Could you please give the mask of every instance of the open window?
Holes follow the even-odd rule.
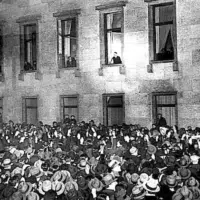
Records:
[[[125,114],[124,103],[124,95],[122,94],[104,94],[103,97],[103,112],[104,124],[107,126],[111,126],[115,124],[122,125],[122,123],[124,123]]]
[[[98,6],[96,6],[96,10],[99,10],[100,14],[100,47],[101,63],[102,65],[123,64],[123,60],[124,38],[124,7],[127,3],[123,1],[121,1]]]
[[[158,113],[159,114],[163,114],[161,115],[166,119],[167,125],[171,126],[179,124],[178,123],[178,119],[177,102],[177,93],[175,92],[166,92],[162,93],[153,93],[152,95],[152,99],[153,105],[152,103],[153,109],[152,107],[153,113],[153,117],[154,123],[156,122]]]
[[[169,2],[171,3],[151,4],[149,6],[149,27],[150,55],[150,60],[153,61],[172,61],[176,59],[176,18],[175,3],[173,2]]]

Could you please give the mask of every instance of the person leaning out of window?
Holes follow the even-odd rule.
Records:
[[[111,63],[114,64],[121,64],[122,62],[120,56],[119,57],[117,52],[114,52],[114,54],[111,60]]]
[[[76,59],[74,57],[70,56],[68,56],[67,61],[67,67],[76,67]]]

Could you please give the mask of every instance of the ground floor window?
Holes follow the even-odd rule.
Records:
[[[103,112],[104,124],[108,126],[112,126],[114,124],[122,125],[123,122],[124,124],[125,118],[124,99],[124,94],[104,94],[103,97]]]
[[[24,97],[23,100],[23,121],[29,124],[36,124],[38,121],[38,101],[37,97]]]
[[[61,102],[61,116],[62,120],[65,119],[66,114],[67,115],[72,116],[70,115],[74,115],[76,120],[78,120],[78,95],[72,95],[68,96],[68,95],[66,96],[61,96],[60,100]]]
[[[175,92],[164,92],[162,93],[153,93],[152,97],[153,105],[152,103],[153,109],[153,118],[155,124],[156,122],[158,113],[159,114],[160,114],[166,119],[167,125],[171,126],[179,124],[178,123],[178,119],[177,102],[177,93]]]

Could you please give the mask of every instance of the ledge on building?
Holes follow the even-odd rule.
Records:
[[[76,70],[79,70],[80,71],[78,67],[64,67],[66,68],[62,67],[64,68],[58,68],[58,70],[56,72],[56,78],[61,78],[61,71],[70,70],[74,70],[76,73]]]
[[[43,76],[43,75],[38,69],[35,73],[35,80],[42,80]]]
[[[99,76],[103,76],[103,68],[107,68],[112,67],[110,68],[114,67],[118,67],[119,69],[119,73],[121,74],[125,74],[126,73],[126,69],[124,64],[102,64],[100,68],[99,67],[98,72]]]
[[[77,15],[81,13],[81,9],[75,9],[71,10],[66,10],[54,13],[53,12],[53,17],[59,17],[66,16]]]
[[[145,3],[149,3],[157,1],[158,0],[144,0]]]
[[[15,21],[18,23],[22,23],[27,22],[40,20],[40,19],[43,17],[39,14],[35,15],[29,15],[20,17]]]
[[[76,68],[74,73],[75,75],[75,77],[81,77],[81,73],[79,68]]]
[[[96,10],[103,10],[111,8],[120,7],[127,6],[125,5],[129,2],[127,1],[120,1],[118,2],[112,2],[107,4],[101,5],[95,7]]]
[[[42,80],[43,76],[43,74],[39,71],[41,70],[27,71],[21,70],[18,76],[18,80],[24,81],[24,77],[26,74],[35,73],[35,80]]]

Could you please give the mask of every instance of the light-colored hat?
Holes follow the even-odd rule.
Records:
[[[90,180],[88,184],[88,187],[92,190],[94,187],[96,190],[97,191],[101,191],[103,187],[103,183],[98,179],[96,178],[94,178]]]
[[[65,183],[65,193],[66,193],[71,190],[76,190],[77,192],[78,188],[78,185],[75,181],[71,180],[72,181],[67,181],[69,182]]]
[[[193,196],[193,200],[199,200],[200,198],[200,191],[198,187],[191,187],[190,189],[192,192]]]
[[[171,188],[176,187],[178,183],[175,175],[167,175],[166,178],[166,184]]]
[[[196,155],[194,155],[190,156],[190,157],[192,164],[198,164],[199,159],[200,157]]]
[[[115,179],[114,179],[113,175],[109,173],[110,174],[108,174],[102,178],[103,183],[107,186],[114,182],[115,181],[117,180]]]
[[[11,161],[11,159],[7,158],[3,160],[3,164],[1,165],[5,168],[3,169],[10,169],[13,164]]]
[[[152,178],[150,178],[147,182],[143,184],[144,189],[149,192],[152,193],[156,193],[160,191],[160,187],[158,185],[158,180],[156,180]]]
[[[29,193],[26,198],[28,200],[40,200],[39,195],[36,193],[32,191],[32,192]]]
[[[137,156],[138,154],[138,149],[137,148],[133,146],[134,147],[131,147],[129,151],[130,151],[131,155],[133,155]]]
[[[132,196],[134,200],[138,200],[144,198],[146,194],[147,193],[143,187],[144,186],[135,185],[137,186],[133,187],[132,192],[131,198]]]
[[[131,176],[131,180],[133,183],[137,182],[140,177],[137,173],[133,173]]]
[[[187,181],[186,179],[185,185],[189,187],[189,188],[192,187],[199,187],[199,181],[194,178],[195,177],[190,177]]]
[[[178,200],[178,197],[178,196],[182,198],[179,198],[180,199],[184,198],[184,200],[192,200],[193,199],[193,195],[191,190],[188,190],[190,189],[186,186],[181,187],[183,188],[179,188],[173,196],[172,199],[174,200]]]
[[[57,181],[64,182],[66,178],[65,172],[63,171],[59,171],[55,172],[51,178],[51,180],[52,182]],[[67,172],[66,173],[67,175]]]
[[[38,189],[39,193],[43,195],[47,192],[52,189],[52,185],[50,180],[45,180],[45,182],[44,180],[42,184]]]
[[[144,173],[141,173],[137,183],[139,184],[137,185],[141,185],[145,183],[149,180],[149,178],[148,174]]]
[[[155,154],[157,150],[155,146],[150,144],[149,144],[147,149],[147,153],[151,154]]]
[[[55,192],[56,190],[57,195],[62,195],[60,194],[64,193],[65,189],[65,187],[64,183],[59,181],[54,181],[56,182],[52,182],[52,188]]]
[[[11,177],[15,176],[17,174],[21,174],[21,176],[23,171],[22,168],[18,167],[16,167],[11,173]]]
[[[31,191],[32,189],[32,184],[28,182],[22,182],[18,185],[18,189],[23,195],[24,193],[26,197]]]

